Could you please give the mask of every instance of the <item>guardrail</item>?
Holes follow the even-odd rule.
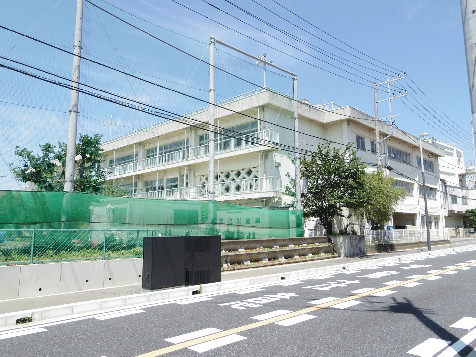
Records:
[[[365,230],[364,234],[366,239],[367,244],[401,243],[422,242],[427,242],[427,230],[425,229],[416,230],[410,229],[397,229],[395,230]],[[449,233],[447,229],[430,229],[430,241],[447,240],[450,238]]]
[[[157,234],[155,230],[108,229],[104,230],[96,229],[7,229],[0,231],[0,265],[23,264],[30,264],[63,261],[111,259],[124,258],[142,257],[143,237]]]

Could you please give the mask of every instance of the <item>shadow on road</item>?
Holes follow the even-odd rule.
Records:
[[[388,311],[395,313],[406,314],[410,314],[414,316],[424,325],[441,339],[447,341],[451,344],[459,340],[459,337],[455,336],[450,332],[434,321],[428,316],[432,314],[432,311],[428,309],[421,309],[415,306],[409,299],[405,298],[403,300],[405,301],[399,301],[392,297],[393,304],[388,307]],[[460,356],[467,356],[474,349],[468,345],[455,355]]]

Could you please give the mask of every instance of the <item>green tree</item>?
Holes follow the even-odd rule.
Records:
[[[384,224],[389,221],[398,203],[402,201],[406,196],[406,192],[404,188],[400,187],[394,187],[393,184],[395,180],[393,177],[386,175],[383,168],[379,166],[378,170],[371,173],[367,173],[365,177],[365,182],[367,193],[367,199],[363,205],[360,208],[356,209],[360,216],[365,215],[366,219],[370,221],[372,225],[380,229],[383,229]]]
[[[11,164],[10,167],[16,178],[23,182],[32,182],[38,191],[62,191],[64,184],[64,173],[66,158],[67,145],[63,142],[59,142],[57,151],[55,146],[49,143],[40,146],[41,151],[41,155],[34,155],[33,152],[25,148],[24,149],[16,148],[15,154],[21,158],[22,164],[16,167]],[[92,136],[80,134],[76,147],[75,191],[79,192],[96,193],[102,193],[106,182],[107,174],[105,170],[101,167],[103,150],[100,146],[102,135],[96,134]],[[111,191],[109,187],[107,192]],[[115,188],[113,192],[118,191]]]
[[[467,221],[469,225],[470,228],[476,228],[476,209],[469,209],[467,210],[466,211]]]
[[[41,153],[38,155],[34,155],[33,152],[25,148],[21,149],[17,146],[14,153],[21,159],[21,166],[8,165],[16,178],[25,183],[30,182],[34,184],[39,191],[58,191],[62,189],[62,183],[60,180],[60,174],[58,171],[58,166],[61,165],[60,156],[55,150],[55,146],[49,143],[40,146]]]
[[[356,155],[350,144],[343,149],[332,148],[328,145],[319,145],[316,151],[309,158],[304,156],[301,158],[301,177],[307,179],[308,184],[307,189],[307,193],[303,194],[303,203],[304,217],[315,217],[319,219],[321,224],[326,227],[328,234],[332,233],[332,225],[334,217],[338,216],[343,217],[343,210],[345,207],[352,209],[359,207],[367,200],[367,192],[365,184],[365,166]]]

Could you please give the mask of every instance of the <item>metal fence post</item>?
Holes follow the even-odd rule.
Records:
[[[35,235],[36,235],[35,229],[33,229],[32,236],[31,254],[30,257],[30,264],[33,264],[34,254]]]
[[[106,260],[106,244],[107,230],[105,230],[104,233],[104,237],[103,252],[103,260]]]

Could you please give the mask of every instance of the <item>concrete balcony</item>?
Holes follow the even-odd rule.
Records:
[[[149,158],[107,168],[109,178],[143,172],[152,171],[158,168],[165,168],[185,165],[186,164],[208,161],[208,154],[209,150],[208,143],[204,145],[168,153]],[[229,138],[219,138],[219,142],[215,143],[215,153],[217,158],[227,157],[257,150],[280,150],[279,137],[279,132],[272,129],[268,129],[252,134]]]
[[[251,198],[272,197],[281,191],[281,182],[279,177],[263,177],[259,178],[230,181],[219,182],[216,187],[216,200],[221,201]],[[167,189],[156,191],[138,192],[133,195],[134,197],[156,199],[185,200],[208,200],[208,185],[201,186],[183,187],[179,188]]]

